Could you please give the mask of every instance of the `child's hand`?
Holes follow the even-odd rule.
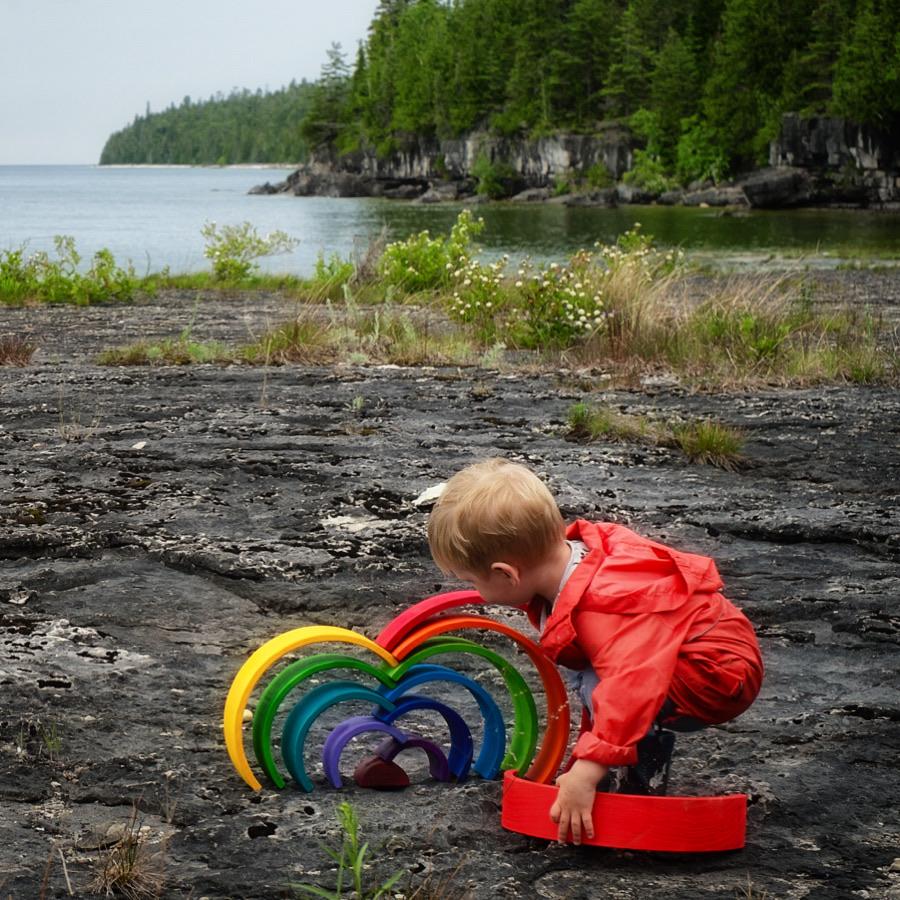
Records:
[[[550,811],[550,818],[559,825],[558,837],[559,843],[564,843],[571,829],[573,844],[580,845],[583,833],[589,839],[594,837],[592,809],[598,783],[608,773],[608,767],[586,759],[578,759],[569,770],[557,778],[556,783],[559,789],[557,798]]]

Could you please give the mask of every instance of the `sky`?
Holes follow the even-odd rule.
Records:
[[[147,103],[157,112],[189,95],[193,100],[204,99],[217,92],[229,93],[233,88],[276,89],[294,80],[316,78],[332,41],[340,42],[351,63],[376,9],[378,0],[0,0],[0,164],[96,164],[107,137],[144,113]]]

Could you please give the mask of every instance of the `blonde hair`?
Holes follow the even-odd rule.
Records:
[[[428,540],[435,562],[446,573],[470,572],[479,575],[488,572],[493,563],[499,561],[522,564],[540,563],[565,536],[564,522],[554,499],[545,484],[528,468],[501,458],[492,458],[472,465],[460,471],[449,480],[428,521]]]

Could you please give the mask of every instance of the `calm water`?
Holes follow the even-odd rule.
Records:
[[[461,205],[422,206],[378,200],[248,196],[247,190],[258,183],[282,180],[288,171],[280,169],[156,168],[102,168],[90,166],[0,166],[0,248],[9,249],[27,242],[29,250],[51,249],[54,234],[73,235],[84,257],[107,246],[119,261],[130,259],[139,273],[168,267],[177,272],[207,268],[200,229],[207,220],[225,224],[250,221],[263,233],[280,228],[301,241],[295,253],[266,261],[270,271],[310,274],[319,253],[347,255],[386,227],[393,238],[428,228],[434,233],[449,230]],[[850,211],[755,212],[739,216],[723,216],[713,210],[660,207],[623,207],[612,210],[499,204],[477,209],[488,225],[480,241],[489,254],[532,255],[538,258],[558,258],[599,241],[610,241],[637,222],[661,244],[679,246],[696,256],[725,264],[759,264],[769,256],[804,256],[813,265],[829,265],[842,258],[885,256],[900,258],[900,214]]]

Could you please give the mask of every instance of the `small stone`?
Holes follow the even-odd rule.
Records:
[[[141,450],[145,448],[148,442],[144,441],[139,441],[131,446],[131,449],[136,450]]]
[[[443,492],[446,486],[446,482],[442,482],[423,491],[416,499],[412,501],[412,505],[418,507],[420,506],[433,505]]]

